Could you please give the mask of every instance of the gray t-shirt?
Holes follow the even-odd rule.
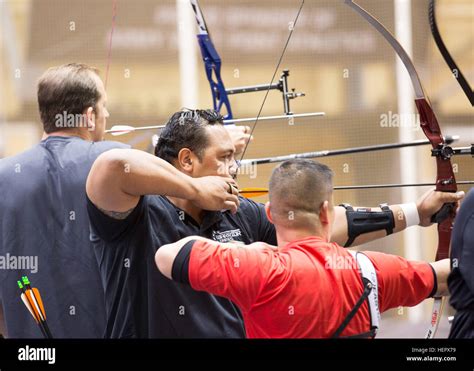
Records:
[[[0,298],[3,308],[8,337],[19,338],[31,338],[42,337],[40,330],[22,302],[17,282],[23,275],[28,275],[33,287],[37,287],[41,293],[46,312],[49,327],[54,338],[95,338],[104,336],[105,319],[104,296],[96,259],[89,240],[89,223],[86,206],[85,183],[92,164],[100,154],[113,148],[127,148],[127,146],[116,142],[89,142],[79,138],[52,136],[30,149],[16,156],[0,160]]]

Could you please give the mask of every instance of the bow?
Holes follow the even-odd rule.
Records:
[[[194,13],[195,13],[199,31],[198,36],[198,41],[205,66],[206,74],[211,87],[214,109],[219,112],[224,105],[227,111],[226,119],[233,119],[228,94],[245,93],[255,91],[265,91],[265,95],[261,105],[257,116],[254,121],[250,134],[252,137],[259,120],[265,119],[261,114],[270,90],[275,89],[279,89],[283,94],[285,113],[289,118],[298,116],[291,113],[289,106],[289,101],[300,96],[304,96],[304,93],[289,92],[287,80],[289,73],[286,69],[282,75],[279,83],[274,83],[276,75],[283,58],[304,4],[304,0],[302,1],[296,16],[292,24],[288,38],[279,59],[269,84],[226,90],[221,77],[221,59],[213,44],[203,15],[199,5],[198,0],[190,0]],[[250,142],[247,142],[241,155],[240,162],[244,157],[247,149]],[[317,112],[302,115],[309,116],[321,116],[325,113]],[[216,79],[213,78],[213,73]]]
[[[474,93],[464,75],[455,62],[444,43],[444,42],[441,36],[437,25],[435,9],[436,4],[436,0],[430,0],[429,7],[429,20],[432,33],[433,37],[438,48],[444,59],[448,65],[453,75],[461,87],[473,107],[474,105]]]
[[[221,68],[222,62],[220,56],[215,48],[210,36],[208,29],[197,0],[191,0],[191,5],[195,13],[199,31],[198,36],[198,41],[205,66],[207,78],[210,84],[214,108],[216,111],[221,112],[223,105],[228,113],[225,116],[226,119],[232,119],[233,117],[228,95],[221,77]]]
[[[202,12],[199,5],[198,0],[190,0],[196,19],[198,27],[198,33],[197,37],[205,67],[206,74],[210,85],[214,109],[220,113],[224,106],[228,114],[223,117],[228,121],[233,119],[231,107],[228,95],[265,91],[266,93],[262,108],[270,90],[278,90],[282,93],[285,117],[289,118],[319,116],[323,116],[324,112],[318,112],[295,115],[290,111],[290,100],[305,96],[305,93],[297,93],[294,88],[290,91],[288,84],[289,70],[284,70],[278,82],[274,83],[276,73],[281,63],[281,57],[275,70],[275,74],[269,84],[265,84],[226,89],[221,76],[221,71],[222,61],[212,41]],[[267,119],[259,116],[252,119],[256,124],[259,119],[262,120]],[[293,24],[293,28],[296,22],[300,12],[299,13]],[[293,31],[291,29],[290,38]],[[285,51],[282,52],[282,58]],[[300,11],[304,2],[303,0]]]
[[[420,116],[420,125],[424,133],[432,145],[432,155],[436,157],[437,166],[436,187],[436,191],[445,192],[457,192],[457,186],[452,166],[450,159],[453,154],[452,148],[446,143],[435,115],[424,92],[422,85],[412,61],[404,49],[396,39],[381,23],[365,10],[351,0],[345,0],[345,3],[357,12],[379,32],[393,48],[400,58],[408,71],[415,93],[415,103]],[[433,216],[432,221],[438,223],[438,246],[436,254],[436,260],[447,258],[449,254],[450,243],[453,221],[454,223],[454,204],[446,204]],[[442,298],[435,298],[430,326],[426,336],[428,338],[433,338],[437,330],[442,310]]]

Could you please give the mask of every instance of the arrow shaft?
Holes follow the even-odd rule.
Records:
[[[392,184],[370,185],[366,185],[344,186],[340,186],[334,187],[334,190],[346,190],[369,189],[377,189],[392,188],[415,187],[436,186],[436,183],[411,183],[409,184]],[[465,185],[474,184],[474,181],[460,181],[456,183],[459,185]]]
[[[123,128],[118,128],[112,127],[112,128],[105,131],[105,133],[122,133],[124,134],[135,131],[147,130],[160,129],[164,128],[167,125],[157,125],[140,127],[126,126],[125,127],[125,124]]]
[[[110,129],[106,130],[105,133],[113,133],[118,134],[122,133],[124,134],[136,131],[147,130],[162,129],[167,125],[154,125],[150,126],[136,127],[125,125],[116,125]],[[258,118],[258,120],[264,121],[277,120],[288,120],[296,118],[318,117],[325,116],[325,112],[311,112],[313,113],[295,114],[291,115],[287,115],[267,116]],[[223,120],[223,124],[235,124],[240,123],[255,122],[257,119],[257,117],[251,117],[253,118],[233,119],[229,119]]]
[[[377,151],[392,149],[425,145],[430,144],[429,140],[424,139],[406,143],[395,143],[378,145],[358,147],[335,150],[328,150],[312,152],[308,152],[297,154],[293,154],[282,156],[271,157],[252,159],[244,160],[240,163],[243,165],[248,164],[263,164],[281,162],[301,158],[315,158],[326,157],[349,154]]]
[[[412,187],[419,187],[436,186],[436,183],[410,183],[408,184],[385,184],[365,185],[343,186],[336,186],[332,189],[336,191],[343,190],[377,189],[395,188]],[[261,188],[250,187],[239,190],[239,194],[240,194],[248,198],[257,197],[265,195],[269,192],[268,188]],[[460,185],[470,185],[474,184],[474,181],[458,181],[457,184]]]
[[[315,112],[311,113],[295,114],[289,115],[285,115],[269,116],[249,118],[239,119],[232,119],[224,120],[224,124],[236,123],[253,122],[257,120],[259,121],[280,120],[296,118],[312,117],[316,117],[325,116],[325,112]]]

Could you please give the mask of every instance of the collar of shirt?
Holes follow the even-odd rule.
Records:
[[[165,196],[164,198],[176,211],[179,215],[184,215],[183,221],[187,221],[199,227],[201,231],[205,231],[221,221],[223,218],[222,211],[212,211],[204,210],[204,215],[201,224],[199,223],[191,216],[185,211],[178,207],[173,203]]]

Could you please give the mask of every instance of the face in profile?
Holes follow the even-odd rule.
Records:
[[[226,177],[230,177],[236,174],[237,170],[237,164],[235,158],[235,148],[227,129],[222,125],[214,125],[206,127],[208,141],[208,145],[201,157],[201,161],[197,161],[197,164],[193,172],[193,176],[198,177],[216,175]]]

